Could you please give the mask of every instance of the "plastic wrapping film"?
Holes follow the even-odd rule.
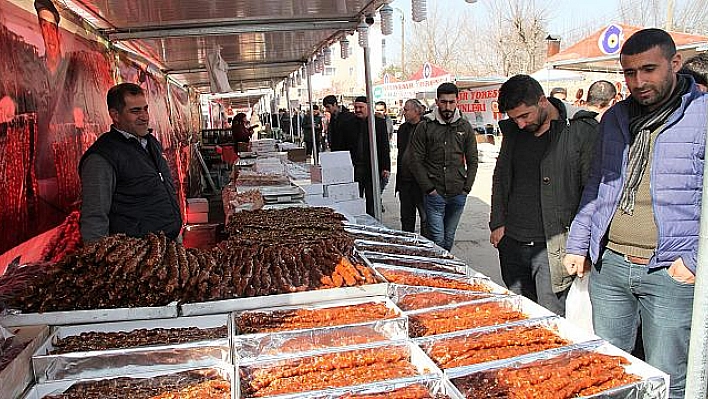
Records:
[[[343,348],[302,353],[295,355],[286,355],[276,358],[249,360],[243,360],[238,364],[239,380],[239,392],[243,399],[255,397],[287,397],[297,394],[312,397],[316,395],[326,393],[335,388],[369,387],[374,383],[394,383],[412,381],[424,377],[442,376],[442,372],[425,354],[419,347],[409,340],[402,340],[398,341],[387,341],[363,345],[357,345]],[[248,392],[248,387],[253,387],[255,379],[259,376],[268,376],[274,381],[282,377],[271,375],[274,370],[289,376],[293,382],[293,373],[288,373],[287,366],[294,366],[317,360],[319,364],[326,357],[341,356],[340,360],[349,356],[353,358],[361,358],[362,353],[375,353],[377,357],[384,356],[386,349],[394,351],[404,351],[406,361],[410,363],[415,369],[415,375],[379,380],[374,379],[360,384],[349,384],[339,379],[333,380],[321,388],[313,388],[300,382],[295,384],[294,390],[271,395],[254,395]],[[369,372],[385,370],[379,365],[369,363],[361,367]],[[342,383],[340,387],[332,386],[334,381]]]
[[[486,277],[469,277],[451,273],[439,272],[378,264],[373,264],[373,268],[387,280],[390,284],[423,286],[452,289],[461,289],[469,291],[486,292],[494,294],[509,294],[508,290],[498,285]],[[390,273],[401,274],[405,274],[414,280],[407,278],[403,280],[394,281],[392,278],[386,278],[387,273],[390,277]],[[422,284],[413,284],[417,282]],[[424,281],[429,279],[431,281]]]
[[[422,398],[445,399],[463,399],[459,396],[459,393],[446,378],[436,377],[421,377],[417,378],[413,378],[403,381],[386,381],[350,387],[338,388],[322,391],[318,393],[309,392],[278,396],[277,399],[354,399],[391,398]],[[415,389],[421,395],[409,396],[404,396],[402,391],[407,389]]]
[[[167,370],[154,370],[137,373],[127,373],[116,377],[104,378],[91,378],[75,380],[66,380],[54,381],[36,385],[29,390],[23,399],[41,399],[49,396],[62,394],[76,384],[112,380],[119,378],[130,378],[144,381],[146,385],[159,387],[163,386],[158,377],[168,376],[180,373],[188,372],[200,375],[223,379],[227,381],[230,387],[230,393],[223,397],[233,399],[238,398],[234,367],[230,364],[224,363],[218,363],[208,367],[189,367],[183,368],[177,367]],[[110,397],[120,397],[122,393],[125,398],[130,398],[130,391],[121,390]]]
[[[441,369],[452,371],[460,367],[466,367],[477,364],[492,367],[497,363],[530,356],[534,356],[541,351],[570,345],[598,340],[599,338],[580,329],[558,316],[550,316],[543,318],[518,321],[500,325],[461,331],[414,339],[416,343]],[[551,347],[543,349],[538,349],[544,341],[537,337],[523,340],[513,332],[528,328],[536,329],[541,328],[547,331]],[[493,359],[489,360],[474,359],[474,351],[481,351],[487,348],[486,355]],[[441,346],[446,344],[455,345],[455,356],[446,357],[441,355],[453,355],[445,352]],[[506,348],[514,349],[517,354],[506,357],[499,350]],[[502,340],[502,344],[486,346],[489,341],[493,340],[495,336]],[[458,366],[446,367],[446,364],[458,363]],[[505,335],[512,332],[511,336]]]
[[[393,284],[389,284],[389,298],[403,311],[410,311],[454,304],[499,296],[503,294],[486,293],[470,291],[439,288],[423,286],[412,286]]]
[[[255,312],[259,314],[280,311],[308,309],[312,310],[344,306],[356,307],[368,303],[377,303],[382,304],[392,312],[396,317],[385,319],[377,319],[373,316],[371,320],[361,322],[317,327],[302,329],[235,335],[232,340],[235,357],[241,359],[277,357],[290,353],[311,351],[339,347],[364,344],[374,342],[404,339],[408,336],[407,318],[402,315],[402,311],[387,297],[382,296],[348,300],[332,301],[308,306],[286,307],[261,309],[233,314],[234,325],[233,332],[239,334],[237,320],[242,315]]]
[[[369,267],[376,278],[381,283],[373,284],[368,284],[350,287],[322,289],[283,294],[243,298],[237,298],[205,302],[187,303],[180,306],[182,316],[192,316],[227,313],[235,311],[295,305],[304,305],[335,300],[387,295],[388,285],[383,277],[362,257],[358,257],[357,260]]]
[[[436,246],[432,247],[405,245],[389,243],[383,243],[375,241],[363,240],[356,239],[355,242],[355,246],[358,250],[362,251],[386,254],[410,255],[444,259],[456,259],[451,253],[444,249]]]
[[[0,325],[8,326],[50,325],[55,326],[60,325],[81,324],[102,322],[136,320],[155,319],[176,318],[178,314],[177,302],[173,302],[165,306],[105,309],[78,310],[40,313],[28,313],[14,312],[0,317]]]
[[[414,246],[418,246],[428,248],[435,248],[435,243],[419,235],[409,236],[392,234],[381,231],[381,232],[355,228],[351,227],[345,227],[345,231],[351,234],[355,239],[378,242],[385,244],[396,244]]]
[[[477,374],[486,374],[487,378],[493,378],[490,373],[504,369],[515,369],[538,366],[535,362],[550,359],[562,359],[588,351],[613,356],[624,357],[630,363],[623,366],[627,373],[638,376],[641,380],[590,395],[582,396],[574,394],[568,396],[568,398],[584,397],[589,398],[624,399],[664,399],[668,397],[669,376],[657,369],[602,340],[596,340],[588,342],[575,344],[560,348],[539,352],[533,356],[511,359],[499,362],[494,365],[484,364],[447,370],[445,374],[453,384],[458,396],[463,398],[467,397],[459,390],[459,379]]]
[[[491,326],[505,324],[515,321],[553,316],[553,313],[537,305],[531,306],[518,295],[488,298],[467,302],[413,311],[403,313],[408,316],[409,328],[409,336],[415,338]],[[466,312],[472,312],[476,316],[480,313],[489,315],[492,320],[486,320],[481,317],[466,316]],[[434,325],[429,324],[429,320],[436,321]],[[502,314],[505,310],[507,315]]]
[[[372,252],[363,252],[362,256],[370,262],[384,265],[410,268],[415,269],[444,272],[468,276],[474,276],[483,277],[483,275],[470,268],[463,262],[457,260],[404,255],[386,254],[379,254]]]
[[[125,322],[59,327],[34,354],[32,361],[36,382],[68,379],[103,378],[179,367],[187,368],[210,366],[218,362],[231,363],[231,355],[229,337],[230,315],[220,315],[158,320]],[[142,329],[150,329],[161,328],[166,329],[196,327],[201,329],[225,327],[224,337],[213,339],[204,339],[186,343],[137,346],[115,349],[80,351],[53,354],[57,340],[92,332],[127,332]]]

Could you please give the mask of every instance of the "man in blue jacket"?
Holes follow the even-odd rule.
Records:
[[[594,266],[590,272],[590,296],[593,307],[593,322],[596,333],[625,351],[633,350],[640,321],[647,362],[671,375],[670,398],[684,398],[697,252],[705,147],[706,113],[706,97],[699,91],[692,78],[677,73],[681,67],[681,58],[670,35],[659,29],[643,29],[631,36],[622,47],[620,61],[631,96],[613,107],[603,116],[599,143],[588,183],[585,188],[578,213],[571,225],[564,262],[569,273],[583,275],[590,267],[587,256]]]

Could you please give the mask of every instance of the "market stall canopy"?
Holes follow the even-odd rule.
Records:
[[[530,75],[532,77],[541,83],[548,82],[573,81],[579,80],[583,80],[584,76],[580,73],[574,71],[548,68],[544,68],[537,71]]]
[[[214,49],[219,49],[228,66],[228,79],[233,89],[239,91],[267,88],[286,78],[321,48],[340,39],[345,32],[353,32],[365,13],[373,13],[384,4],[384,0],[173,0],[166,2],[151,2],[135,0],[66,0],[73,10],[97,27],[110,41],[139,54],[156,65],[176,80],[205,92],[209,92],[209,77],[205,64],[207,54]]]
[[[612,24],[601,29],[570,47],[549,58],[546,65],[550,68],[592,72],[621,72],[619,61],[619,54],[624,41],[637,31],[643,28],[620,24]],[[669,32],[676,44],[678,50],[686,59],[708,49],[708,37],[677,32]]]

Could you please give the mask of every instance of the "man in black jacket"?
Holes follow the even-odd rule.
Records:
[[[323,98],[323,106],[326,111],[330,113],[330,121],[327,128],[327,136],[331,151],[337,151],[348,150],[345,126],[354,122],[355,116],[345,107],[339,105],[337,99],[334,95],[329,95]]]
[[[108,110],[113,123],[109,132],[103,134],[83,155],[79,167],[82,183],[82,201],[80,228],[83,240],[89,242],[110,234],[122,233],[135,237],[142,237],[149,233],[163,232],[171,239],[177,238],[181,230],[182,220],[170,171],[162,154],[162,146],[150,132],[148,106],[144,91],[140,86],[132,83],[122,83],[110,89],[107,96]]]
[[[374,217],[374,200],[380,201],[380,193],[373,193],[372,167],[371,163],[368,118],[373,117],[370,113],[366,96],[360,96],[354,100],[354,113],[356,117],[352,122],[346,126],[347,148],[350,151],[354,167],[355,181],[359,183],[360,194],[366,198],[366,213]],[[388,178],[391,166],[390,157],[390,148],[385,121],[374,117],[378,166],[379,170],[379,179]]]
[[[407,152],[408,145],[417,126],[420,122],[425,108],[417,99],[408,99],[403,107],[403,115],[405,122],[399,127],[397,135],[397,145],[398,151],[396,181],[395,191],[399,193],[401,226],[402,231],[414,232],[415,228],[417,211],[420,218],[420,233],[424,236],[428,237],[423,194],[412,173],[410,164],[411,160],[411,154]]]
[[[511,291],[526,296],[559,315],[565,315],[565,298],[572,279],[562,265],[568,228],[574,217],[588,176],[598,130],[595,112],[579,111],[571,116],[566,105],[558,99],[546,97],[540,84],[528,75],[516,75],[503,84],[499,92],[499,108],[510,117],[498,123],[504,138],[493,176],[492,199],[490,225],[490,242],[498,249],[503,280]]]

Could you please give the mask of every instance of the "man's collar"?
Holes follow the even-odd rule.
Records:
[[[127,140],[134,139],[136,140],[144,146],[147,144],[147,138],[145,137],[140,137],[124,131],[120,129],[119,129],[114,125],[112,125],[112,128],[123,135]]]

